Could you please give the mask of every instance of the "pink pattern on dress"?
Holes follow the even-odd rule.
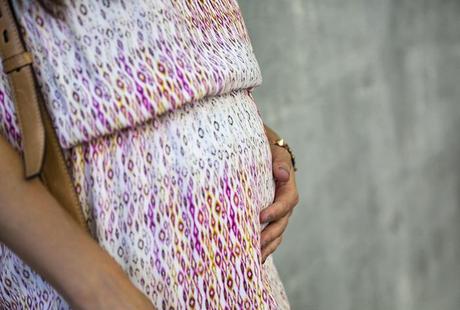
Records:
[[[289,309],[287,298],[271,256],[263,266],[260,261],[260,233],[259,212],[273,201],[274,189],[270,148],[257,107],[248,91],[261,83],[260,72],[236,0],[179,1],[175,0],[149,1],[71,1],[54,19],[32,0],[24,0],[22,6],[15,2],[15,10],[24,29],[29,49],[33,52],[38,79],[73,176],[74,183],[94,238],[123,268],[135,285],[147,295],[158,309]],[[56,291],[8,248],[0,242],[0,309],[69,309],[68,305]],[[0,73],[0,132],[20,151],[21,141],[10,90],[5,75]]]

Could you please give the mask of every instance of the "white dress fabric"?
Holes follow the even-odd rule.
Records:
[[[95,239],[122,267],[133,283],[160,309],[289,309],[287,297],[271,257],[261,264],[259,213],[274,200],[274,185],[270,148],[257,107],[251,95],[251,89],[261,83],[261,77],[237,3],[233,1],[166,1],[123,1],[71,1],[51,16],[33,0],[14,7],[26,34],[28,47],[33,52],[38,80],[60,139],[87,222]],[[69,309],[68,304],[52,287],[4,245],[0,243],[0,309]],[[7,81],[3,74],[0,86],[0,131],[20,152],[21,138]]]

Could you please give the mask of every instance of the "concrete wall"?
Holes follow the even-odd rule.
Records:
[[[301,194],[301,201],[293,216],[282,246],[275,257],[294,309],[331,310],[460,310],[460,0],[239,0],[264,75],[264,84],[254,93],[266,122],[286,137],[296,151],[299,163],[298,183]]]

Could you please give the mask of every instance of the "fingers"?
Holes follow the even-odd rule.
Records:
[[[293,169],[290,154],[284,149],[276,146],[272,146],[273,166],[273,173],[276,181],[275,200],[273,204],[261,212],[260,217],[261,223],[267,223],[278,219],[284,216],[293,209],[298,202],[299,199],[295,179],[295,173],[293,173]]]
[[[262,224],[269,223],[275,221],[276,221],[287,215],[292,208],[287,202],[283,200],[278,200],[280,201],[276,201],[271,205],[265,209],[261,211],[260,216],[260,220]]]
[[[270,243],[281,236],[285,230],[288,224],[289,218],[289,216],[285,216],[279,220],[274,222],[270,224],[264,229],[263,230],[261,234],[261,247],[262,249],[268,245]]]
[[[282,236],[279,236],[279,237],[267,245],[262,251],[262,256],[261,254],[262,262],[263,263],[265,263],[265,261],[269,255],[273,253],[281,243],[282,241]]]
[[[286,149],[273,145],[271,147],[273,162],[273,173],[274,177],[277,182],[285,182],[289,181],[291,173],[292,167],[291,157]]]
[[[269,255],[275,251],[282,241],[282,235],[286,228],[293,209],[299,202],[299,197],[296,184],[294,170],[292,165],[291,156],[287,150],[272,144],[271,149],[273,161],[273,175],[276,182],[274,203],[260,213],[260,219],[261,223],[269,223],[267,227],[261,232],[261,257],[263,263]]]
[[[299,197],[296,186],[295,182],[289,182],[282,185],[278,185],[276,189],[275,200],[273,204],[261,211],[260,215],[260,219],[261,223],[267,223],[278,220],[286,215],[293,210],[293,208],[297,205],[299,201]]]

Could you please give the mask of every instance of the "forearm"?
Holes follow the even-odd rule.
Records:
[[[19,157],[8,143],[0,135],[0,240],[5,244],[56,288],[71,304],[77,303],[80,298],[94,298],[95,288],[103,289],[104,285],[110,285],[107,281],[124,277],[122,270],[110,256],[86,233],[75,222],[58,204],[39,180],[25,181],[22,174],[22,166]]]

